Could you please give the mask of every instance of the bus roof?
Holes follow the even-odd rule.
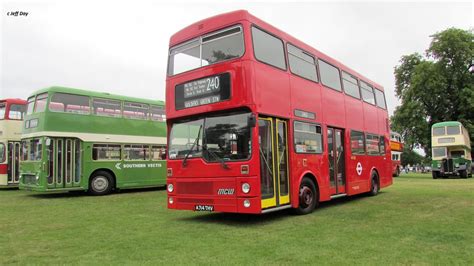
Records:
[[[26,104],[27,102],[27,101],[22,99],[16,98],[8,98],[4,99],[0,99],[0,102],[6,102],[12,104]]]
[[[357,76],[363,80],[370,83],[380,90],[384,91],[383,86],[371,80],[357,72],[331,57],[325,54],[285,32],[275,27],[252,15],[246,10],[239,10],[221,14],[198,21],[184,28],[171,36],[170,41],[170,47],[174,46],[199,36],[222,28],[226,26],[230,26],[240,21],[248,21],[269,30],[274,34],[292,44],[297,46],[302,49],[312,53],[318,58],[328,61],[343,70]]]
[[[460,122],[456,121],[444,121],[446,122],[441,122],[433,124],[432,126],[433,128],[436,127],[453,126],[457,126],[461,125],[462,127],[462,124]]]
[[[49,92],[57,92],[75,94],[95,97],[100,98],[114,99],[117,100],[137,102],[158,105],[165,105],[164,101],[158,100],[154,100],[125,96],[107,93],[105,92],[99,92],[95,91],[78,89],[65,87],[55,86],[50,87],[38,90],[31,94],[30,97],[39,94]]]

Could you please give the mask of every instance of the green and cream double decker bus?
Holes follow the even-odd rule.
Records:
[[[23,125],[20,159],[20,189],[43,192],[80,190],[87,191],[94,195],[104,195],[115,189],[163,186],[166,182],[166,128],[164,102],[61,87],[51,87],[36,92],[28,99],[27,110]]]
[[[435,123],[432,127],[432,174],[434,179],[441,177],[446,177],[456,175],[458,175],[463,178],[472,177],[472,167],[471,148],[469,134],[465,127],[460,122],[454,121]]]

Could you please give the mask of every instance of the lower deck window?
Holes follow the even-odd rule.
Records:
[[[2,143],[0,143],[0,163],[3,163],[5,160],[5,145]]]
[[[440,147],[436,148],[433,148],[432,153],[433,153],[433,157],[446,157],[446,148],[444,147]]]
[[[351,131],[350,140],[351,138],[351,153],[354,155],[361,155],[365,154],[365,141],[364,134],[363,132],[355,131]]]
[[[294,122],[294,138],[295,148],[297,153],[322,153],[322,146],[321,127],[318,125],[308,123],[298,122]]]
[[[366,140],[367,154],[370,155],[379,155],[379,136],[370,134],[367,134],[366,136]]]
[[[92,153],[93,160],[121,160],[121,147],[120,145],[110,144],[94,144],[93,147],[93,155]]]
[[[124,159],[127,160],[146,160],[148,159],[149,151],[149,146],[147,145],[125,145],[124,148]]]

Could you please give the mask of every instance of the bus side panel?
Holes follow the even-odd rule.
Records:
[[[361,100],[354,98],[346,96],[345,112],[346,116],[346,128],[344,139],[345,137],[345,157],[346,167],[345,171],[346,175],[346,194],[351,195],[356,194],[365,189],[366,181],[362,179],[362,176],[358,175],[357,170],[357,166],[360,161],[359,155],[352,155],[351,144],[351,130],[361,131],[364,127],[364,121],[363,104]]]

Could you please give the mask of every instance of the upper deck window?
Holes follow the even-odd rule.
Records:
[[[340,77],[339,69],[321,60],[318,60],[319,65],[320,69],[321,81],[324,85],[330,88],[334,89],[338,91],[342,91]]]
[[[44,94],[37,95],[35,102],[34,109],[34,111],[35,113],[44,112],[45,108],[46,110],[46,105],[48,94],[46,93],[42,93]]]
[[[94,114],[99,116],[120,117],[121,117],[121,102],[116,100],[102,99],[95,98],[92,102],[93,110]]]
[[[0,120],[4,119],[5,118],[6,108],[6,103],[4,102],[5,103],[0,103]]]
[[[124,104],[123,115],[125,118],[138,119],[146,120],[148,119],[149,109],[150,109],[148,104],[137,103],[129,102],[125,102]]]
[[[456,135],[460,134],[460,127],[458,126],[447,126],[447,135]]]
[[[78,95],[62,93],[55,93],[51,98],[49,105],[49,110],[53,112],[63,112],[81,114],[89,114],[90,112],[89,101],[89,97],[87,96]]]
[[[278,38],[255,27],[252,27],[252,35],[254,54],[257,60],[268,64],[284,70],[286,69],[286,66],[284,50],[283,41]]]
[[[342,77],[343,85],[345,93],[349,95],[358,99],[360,99],[360,91],[358,83],[356,78],[353,76],[343,71],[342,73]]]
[[[244,45],[242,29],[240,26],[234,26],[229,28],[211,33],[200,37],[184,44],[179,45],[170,49],[168,69],[168,75],[174,75],[194,69],[242,56],[244,52]]]
[[[438,136],[445,135],[445,127],[437,127],[433,128],[433,136]]]
[[[26,114],[28,115],[33,113],[34,104],[35,96],[31,96],[33,97],[29,97],[27,101],[27,112]]]
[[[291,72],[294,74],[313,81],[318,82],[317,72],[314,57],[302,50],[290,44],[287,44],[289,64]]]
[[[374,89],[375,93],[376,102],[377,106],[382,108],[385,109],[386,107],[385,99],[384,94],[385,93],[377,89]]]
[[[16,104],[12,104],[11,103],[10,108],[8,115],[8,118],[14,120],[22,120],[24,116],[25,110],[25,105]],[[0,116],[1,118],[1,113]]]
[[[360,83],[362,95],[363,100],[368,103],[375,105],[375,97],[373,89],[373,87],[367,83],[363,81],[360,81]]]
[[[164,106],[159,106],[151,105],[150,113],[151,119],[151,120],[160,121],[166,121],[166,117],[165,113]]]

